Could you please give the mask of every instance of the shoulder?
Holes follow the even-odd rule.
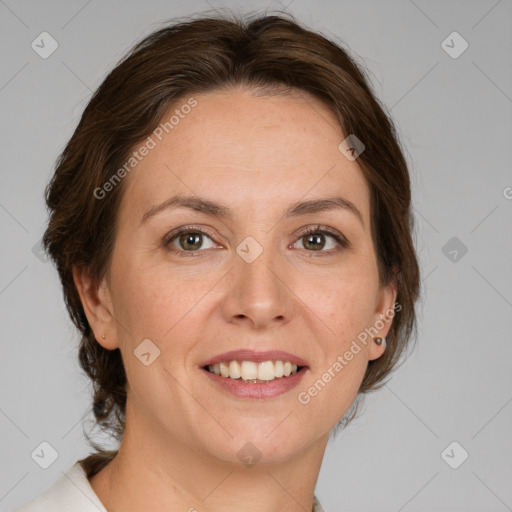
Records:
[[[100,500],[92,488],[81,465],[77,462],[67,471],[46,491],[34,499],[17,508],[12,512],[52,512],[56,510],[73,510],[73,512],[107,512]]]
[[[312,512],[324,512],[324,510],[321,505],[316,495],[314,495],[313,506]]]

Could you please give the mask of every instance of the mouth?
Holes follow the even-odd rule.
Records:
[[[230,352],[216,356],[200,366],[210,379],[227,391],[239,397],[248,398],[269,398],[283,393],[296,386],[302,378],[308,367],[304,360],[286,352],[278,351],[256,352],[248,350]]]

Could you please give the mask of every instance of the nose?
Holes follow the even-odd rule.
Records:
[[[284,262],[275,254],[271,254],[271,249],[265,249],[254,261],[250,262],[237,255],[234,261],[234,267],[229,275],[229,285],[227,289],[226,298],[223,304],[223,314],[228,322],[248,323],[253,329],[259,330],[287,323],[290,319],[292,303],[292,293],[287,284],[287,278]]]

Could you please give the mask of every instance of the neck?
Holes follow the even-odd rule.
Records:
[[[181,510],[191,512],[211,512],[221,510],[227,512],[243,510],[249,512],[265,510],[271,512],[311,512],[313,504],[314,491],[328,439],[328,434],[323,437],[289,459],[270,463],[263,459],[251,466],[221,460],[213,455],[214,447],[210,450],[189,445],[184,438],[174,438],[169,435],[169,431],[159,432],[154,422],[144,420],[144,416],[132,414],[127,402],[126,430],[117,457],[102,470],[90,479],[91,486],[108,510],[139,511]],[[137,418],[137,425],[132,421]]]

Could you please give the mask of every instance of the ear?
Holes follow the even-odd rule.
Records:
[[[97,341],[100,345],[109,350],[113,350],[119,347],[112,304],[108,286],[107,279],[103,278],[101,282],[94,281],[90,276],[89,269],[84,266],[73,266],[73,278],[80,297],[85,314]]]
[[[373,331],[377,331],[376,337],[386,338],[391,327],[395,313],[401,309],[400,305],[395,306],[397,294],[397,288],[396,281],[392,280],[389,284],[379,289],[374,317],[374,322],[372,326]],[[369,360],[377,359],[383,354],[386,349],[386,343],[379,345],[372,341],[370,345],[369,356]]]

